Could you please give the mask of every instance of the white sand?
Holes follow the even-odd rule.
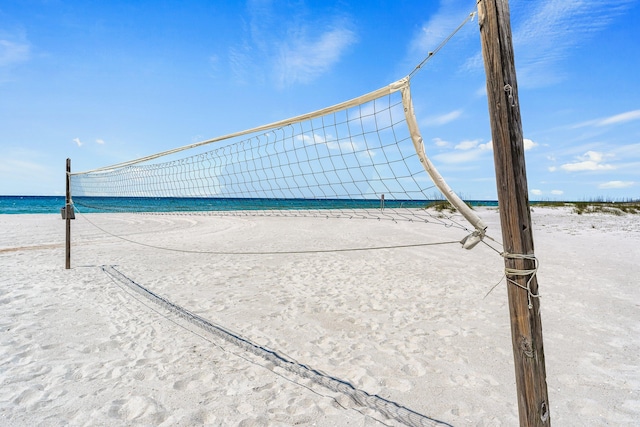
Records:
[[[72,270],[64,270],[64,222],[54,215],[0,215],[0,426],[65,425],[276,425],[355,426],[402,425],[367,406],[360,406],[346,396],[287,371],[223,339],[204,332],[144,298],[105,273],[99,266],[113,266],[137,283],[212,322],[291,359],[420,414],[456,426],[515,426],[518,418],[505,282],[483,297],[502,278],[503,262],[498,254],[482,245],[468,252],[455,245],[334,253],[234,255],[175,252],[136,245],[104,234],[82,217],[73,222]],[[576,215],[565,209],[536,209],[533,214],[536,254],[540,261],[539,282],[552,424],[558,426],[640,425],[640,216]],[[145,244],[193,251],[256,252],[368,247],[457,240],[463,236],[458,230],[405,222],[303,218],[275,218],[99,214],[87,217],[104,229]],[[480,215],[490,224],[490,234],[499,239],[497,211],[483,208]],[[415,424],[429,421],[417,416]]]

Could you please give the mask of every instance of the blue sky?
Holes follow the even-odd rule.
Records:
[[[361,95],[405,76],[474,10],[476,0],[314,1],[111,1],[107,2],[4,0],[0,5],[0,195],[63,195],[65,158],[70,157],[75,171],[113,164],[312,111]],[[640,199],[640,1],[512,0],[510,6],[531,200]],[[466,199],[497,199],[484,76],[477,19],[469,23],[412,79],[413,101],[428,155],[452,188]]]

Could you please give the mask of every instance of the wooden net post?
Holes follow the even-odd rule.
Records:
[[[520,426],[550,426],[549,404],[547,391],[545,361],[536,272],[537,262],[535,258],[528,195],[523,138],[513,51],[508,0],[478,0],[479,23],[487,84],[487,91],[493,146],[497,188],[504,249],[504,257],[510,315]]]
[[[71,208],[71,193],[70,184],[71,162],[70,158],[66,158],[66,198],[65,211],[66,231],[65,254],[65,269],[70,269],[71,265]]]

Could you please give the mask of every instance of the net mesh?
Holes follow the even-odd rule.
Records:
[[[87,209],[120,211],[196,211],[222,214],[243,212],[258,215],[270,214],[287,215],[321,211],[323,215],[355,216],[443,222],[441,216],[435,217],[425,209],[430,200],[443,198],[427,174],[407,120],[412,118],[408,78],[387,87],[347,102],[317,112],[232,135],[218,138],[134,161],[86,172],[71,174],[71,186],[74,203]],[[174,158],[179,151],[193,152],[186,157]]]

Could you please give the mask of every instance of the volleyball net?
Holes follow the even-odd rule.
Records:
[[[411,75],[367,94],[321,110],[128,161],[87,171],[68,173],[70,203],[81,212],[185,212],[211,215],[302,216],[401,220],[441,224],[462,229],[462,247],[471,249],[485,238],[486,224],[446,183],[427,155],[415,115],[411,95]],[[113,267],[102,268],[115,280],[188,322],[251,353],[263,357],[275,365],[351,398],[359,405],[366,406],[408,425],[447,425],[388,400],[356,388],[346,381],[327,375],[240,336],[194,314],[136,283]],[[216,255],[220,264],[230,256],[252,256],[299,255],[380,249],[395,249],[458,242],[385,242],[383,246],[325,247],[298,249],[270,244],[260,248],[236,242],[229,249],[219,241],[199,243],[182,239],[180,228],[173,230],[171,248],[165,246],[166,239],[153,229],[141,237],[128,237],[131,229],[117,235],[109,231],[110,227],[91,223],[107,234],[152,250],[161,249],[192,254]],[[446,199],[459,214],[455,218],[427,208],[431,201]],[[251,233],[243,232],[243,238],[251,242]],[[69,224],[66,247],[70,247]],[[153,224],[159,228],[164,230],[165,224]],[[283,239],[285,246],[293,239]]]
[[[73,203],[86,211],[170,211],[174,212],[243,213],[256,215],[310,212],[349,217],[404,219],[431,222],[439,220],[425,208],[430,200],[443,196],[457,209],[468,222],[473,235],[465,244],[470,248],[482,238],[486,225],[455,193],[442,178],[426,155],[411,101],[410,78],[406,77],[387,86],[359,97],[322,110],[129,161],[84,172],[71,173],[70,180]]]

